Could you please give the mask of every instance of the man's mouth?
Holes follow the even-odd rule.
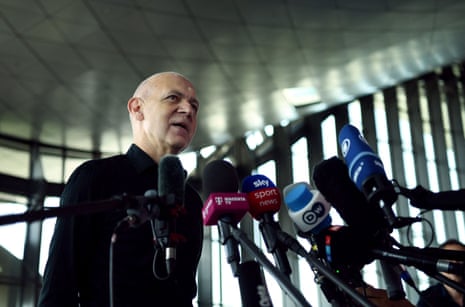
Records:
[[[188,127],[185,123],[179,122],[175,122],[171,124],[173,126],[180,127],[188,131]]]

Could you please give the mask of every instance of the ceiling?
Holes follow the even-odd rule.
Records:
[[[201,105],[198,131],[190,149],[226,142],[247,132],[321,110],[446,65],[465,60],[465,2],[460,0],[351,0],[133,0],[0,0],[0,135],[9,136],[77,149],[108,152],[124,152],[132,139],[126,107],[127,100],[141,80],[154,72],[177,71],[187,76],[196,86]],[[295,108],[282,89],[304,87],[314,89],[319,94],[321,103],[313,106]]]

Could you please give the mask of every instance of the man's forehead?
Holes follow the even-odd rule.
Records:
[[[199,100],[197,99],[195,89],[190,82],[183,82],[179,83],[179,82],[175,83],[171,82],[166,82],[162,84],[159,84],[156,88],[161,96],[165,96],[173,94],[183,97],[190,101],[195,103],[200,104]]]

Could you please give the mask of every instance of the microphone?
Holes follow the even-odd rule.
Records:
[[[389,238],[388,234],[391,230],[390,227],[391,223],[386,220],[382,210],[379,206],[375,206],[368,203],[367,199],[349,176],[350,172],[342,160],[336,157],[325,160],[314,167],[313,179],[317,187],[336,210],[348,225],[352,227],[357,236],[361,236],[355,241],[360,242],[361,237],[368,237],[373,244],[384,246],[389,245]],[[389,299],[400,299],[406,296],[402,286],[399,271],[394,265],[381,259],[380,264],[384,272],[383,276],[386,284]],[[364,246],[356,246],[363,250]],[[363,262],[355,262],[363,266]],[[367,154],[370,158],[374,155]],[[362,161],[362,166],[366,163]],[[350,246],[350,251],[354,248]],[[366,261],[371,259],[362,259]]]
[[[306,237],[311,234],[318,234],[321,230],[330,226],[332,221],[331,217],[329,214],[331,208],[330,204],[318,190],[313,190],[310,185],[305,182],[299,182],[286,186],[283,191],[284,195],[284,201],[288,208],[289,215],[301,236]]]
[[[358,129],[350,124],[346,124],[341,130],[339,134],[338,139],[342,154],[345,161],[348,166],[349,175],[360,191],[362,191],[370,204],[380,205],[391,227],[395,225],[396,219],[391,207],[393,203],[397,200],[397,194],[392,183],[387,178],[382,161],[374,152]]]
[[[327,228],[331,227],[332,220],[330,213],[331,205],[318,190],[314,189],[306,182],[298,182],[286,186],[283,190],[284,198],[284,202],[287,206],[289,215],[297,231],[298,235],[308,239],[312,246],[311,252],[316,253],[318,258],[322,260],[322,265],[327,265],[330,259],[326,259],[324,251],[319,250],[325,246],[318,245],[317,240]],[[329,280],[328,271],[324,269],[325,274],[322,274],[319,269],[315,266],[315,262],[309,262],[315,275],[315,282],[320,285],[322,291],[330,304],[335,307],[342,306],[346,306],[351,303],[343,292],[338,288],[342,285],[337,282]],[[344,278],[350,282],[358,284],[361,277],[359,273],[348,272],[345,267],[342,271],[331,264],[332,269],[338,272],[339,276],[344,275]]]
[[[377,206],[370,205],[363,194],[354,183],[349,176],[347,165],[337,157],[335,156],[322,161],[315,166],[313,172],[313,180],[316,187],[324,197],[331,204],[341,217],[347,224],[364,232],[369,233],[375,237],[386,234],[384,232],[389,226],[385,219],[382,210]]]
[[[429,272],[440,272],[451,273],[459,275],[465,273],[465,263],[452,260],[445,260],[440,257],[436,257],[429,253],[427,249],[421,249],[417,248],[411,249],[399,249],[378,247],[376,243],[366,235],[361,234],[350,226],[331,226],[323,231],[317,238],[319,249],[323,252],[323,256],[338,268],[347,265],[357,263],[362,265],[367,264],[376,259],[382,259],[394,263],[400,263],[413,266]],[[401,271],[395,270],[398,274],[403,273],[404,270]]]
[[[338,264],[358,264],[361,266],[374,260],[366,258],[369,248],[367,244],[374,240],[367,240],[369,237],[354,227],[349,228],[347,227],[331,225],[331,216],[328,214],[332,206],[318,190],[312,190],[310,185],[303,182],[290,185],[285,188],[285,202],[289,209],[289,214],[295,225],[298,229],[299,235],[309,238],[313,244],[317,245],[320,255],[336,267],[339,271],[343,268]],[[351,246],[350,250],[356,250],[361,252],[343,254],[345,253],[339,249],[340,245],[344,248],[348,246],[337,242],[344,241],[346,236]],[[331,238],[327,235],[335,232],[337,235],[335,239],[337,244],[335,253],[331,251]],[[343,261],[339,260],[339,255],[343,255]],[[336,253],[336,259],[332,256]],[[357,241],[353,239],[357,237]]]
[[[155,215],[155,219],[150,219],[156,242],[165,252],[165,258],[167,269],[169,275],[175,269],[176,253],[176,247],[179,242],[186,239],[176,232],[176,218],[182,213],[184,213],[184,205],[183,207],[185,184],[185,179],[184,170],[178,157],[173,155],[165,155],[160,160],[158,170],[158,198],[161,205],[152,207],[150,211],[153,212],[159,210]],[[146,197],[151,196],[147,192]]]
[[[220,241],[225,247],[227,261],[231,266],[234,276],[238,276],[238,269],[240,258],[238,243],[231,233],[231,227],[235,228],[237,224],[247,212],[250,208],[245,193],[239,193],[239,181],[237,173],[231,163],[223,160],[214,160],[205,166],[203,174],[203,192],[205,200],[202,212],[204,225],[218,225]]]
[[[281,231],[279,224],[275,221],[273,215],[280,210],[281,202],[281,194],[279,190],[269,178],[263,175],[252,175],[245,178],[242,183],[241,192],[246,193],[249,206],[249,211],[253,218],[259,221],[259,228],[262,234],[265,243],[267,247],[268,252],[272,253],[276,264],[283,274],[289,276],[292,271],[286,254],[287,248],[284,244],[278,240],[277,231]]]
[[[272,301],[267,288],[266,283],[263,272],[259,264],[255,261],[247,261],[240,264],[238,270],[238,277],[239,283],[242,302],[242,307],[253,307],[262,306],[271,307],[273,306]]]
[[[465,272],[465,265],[464,261],[448,260],[430,255],[426,249],[415,248],[412,250],[407,249],[401,250],[396,250],[376,249],[376,248],[370,251],[377,258],[400,262],[407,265],[411,265],[427,272],[440,272],[449,273],[461,276],[464,276]],[[463,252],[461,257],[465,256]]]

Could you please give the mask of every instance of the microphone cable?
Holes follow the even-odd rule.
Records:
[[[152,232],[154,247],[155,251],[152,264],[152,271],[155,277],[159,280],[167,280],[170,276],[169,272],[165,272],[164,276],[163,277],[163,272],[157,270],[157,260],[164,260],[163,253],[163,248],[162,248],[155,242],[156,240],[156,235],[155,224],[153,219],[150,219],[150,224]]]

